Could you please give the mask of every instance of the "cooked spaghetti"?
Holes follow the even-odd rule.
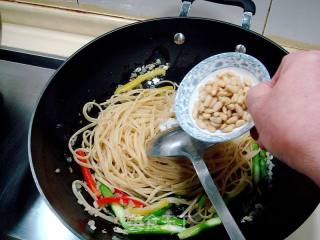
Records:
[[[136,89],[114,95],[103,103],[89,102],[83,106],[83,114],[89,124],[76,132],[70,139],[69,148],[73,155],[76,162],[93,175],[93,181],[97,184],[108,188],[113,193],[113,200],[109,197],[106,205],[97,204],[101,195],[95,193],[88,183],[77,180],[73,185],[73,190],[80,204],[84,205],[86,210],[91,214],[101,217],[113,223],[120,223],[124,228],[124,232],[131,233],[140,233],[129,227],[131,219],[137,219],[133,228],[137,229],[137,220],[167,206],[164,216],[174,215],[169,206],[176,205],[182,206],[182,210],[174,217],[188,220],[176,232],[156,231],[150,231],[150,233],[177,233],[182,232],[194,225],[215,217],[215,211],[205,194],[190,161],[184,158],[152,158],[147,155],[147,148],[149,143],[161,130],[162,125],[175,118],[173,108],[175,96],[175,90],[168,90],[168,88],[155,88],[153,89]],[[254,149],[254,142],[248,134],[236,140],[219,144],[208,150],[204,157],[207,165],[222,195],[226,199],[234,198],[247,186],[252,184],[251,159],[259,153],[260,149]],[[81,186],[87,190],[95,202],[93,206],[87,202],[80,190]],[[122,218],[117,215],[115,205],[123,207]],[[95,107],[99,112],[98,116],[93,118],[90,114]],[[108,210],[108,206],[112,207],[113,212]],[[74,143],[82,143],[77,147]]]

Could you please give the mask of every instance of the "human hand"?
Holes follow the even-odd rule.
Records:
[[[258,142],[264,146],[273,154],[291,167],[303,173],[308,176],[320,185],[320,156],[318,152],[320,140],[320,51],[298,51],[290,54],[284,57],[276,73],[270,82],[265,82],[258,85],[249,90],[247,97],[247,105],[259,134]]]

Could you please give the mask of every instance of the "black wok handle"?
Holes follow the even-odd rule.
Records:
[[[206,1],[227,5],[238,6],[242,8],[244,10],[242,22],[242,27],[245,29],[250,29],[252,16],[255,15],[256,9],[255,3],[251,0],[206,0]],[[181,7],[179,17],[183,17],[187,16],[189,11],[190,11],[191,5],[195,0],[182,0],[182,5]]]
[[[244,12],[249,12],[253,14],[251,15],[255,15],[256,9],[255,3],[251,0],[205,0],[207,1],[221,4],[228,5],[237,6],[243,8]]]

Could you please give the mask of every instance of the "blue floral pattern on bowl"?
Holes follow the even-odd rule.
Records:
[[[254,76],[258,82],[270,80],[270,76],[265,66],[257,59],[249,55],[236,52],[229,52],[212,56],[202,61],[189,71],[182,81],[178,89],[175,104],[175,110],[178,121],[183,130],[193,137],[202,141],[209,142],[220,142],[227,141],[242,135],[252,128],[254,125],[253,120],[236,129],[229,133],[224,133],[220,131],[211,132],[207,130],[199,128],[196,124],[193,118],[191,109],[193,105],[192,96],[197,87],[211,74],[218,70],[226,68],[239,68],[248,72]]]

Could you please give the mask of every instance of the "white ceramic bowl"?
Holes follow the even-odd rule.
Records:
[[[246,54],[235,52],[227,52],[210,57],[204,60],[191,69],[181,82],[177,92],[175,104],[175,110],[178,121],[183,130],[196,139],[207,142],[221,142],[230,140],[240,136],[250,130],[254,125],[253,121],[248,122],[242,126],[234,129],[231,133],[224,133],[219,130],[212,132],[198,127],[192,115],[192,110],[194,103],[198,98],[199,87],[214,77],[217,73],[222,71],[222,69],[230,69],[239,73],[247,75],[252,79],[252,86],[257,84],[260,82],[270,80],[270,76],[266,68],[258,59]]]

